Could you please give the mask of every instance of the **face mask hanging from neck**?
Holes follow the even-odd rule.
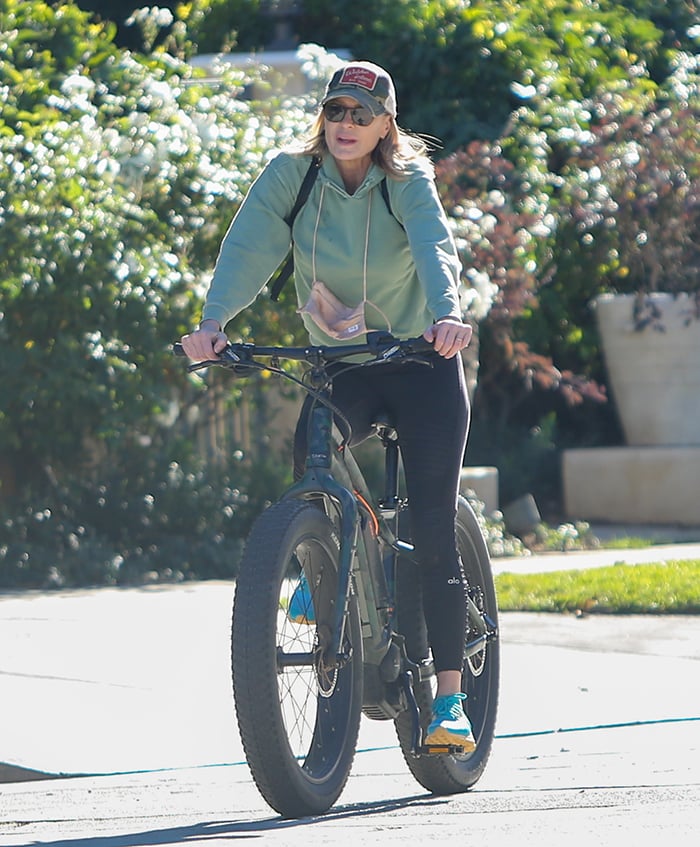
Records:
[[[312,254],[312,269],[313,279],[310,293],[306,303],[298,310],[298,314],[307,314],[324,333],[337,340],[347,340],[366,333],[365,306],[366,304],[379,311],[387,324],[388,331],[391,332],[391,325],[379,308],[367,300],[367,262],[369,242],[371,203],[372,192],[369,193],[363,271],[363,298],[357,306],[347,306],[335,296],[325,283],[316,278],[316,243],[325,186],[322,186],[313,239]]]
[[[314,280],[307,302],[298,310],[300,314],[307,314],[314,322],[320,328],[329,336],[338,340],[346,340],[367,332],[364,311],[364,301],[355,307],[345,306],[322,281]]]

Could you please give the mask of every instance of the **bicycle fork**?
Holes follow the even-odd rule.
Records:
[[[314,495],[323,494],[328,496],[338,505],[340,512],[340,529],[337,598],[329,642],[325,645],[323,661],[327,668],[341,668],[351,659],[345,647],[345,627],[350,599],[350,581],[357,540],[359,524],[358,503],[352,492],[338,482],[331,473],[332,455],[332,411],[323,403],[316,403],[311,412],[309,426],[309,442],[307,449],[306,469],[302,478],[289,489],[285,497],[311,499]]]

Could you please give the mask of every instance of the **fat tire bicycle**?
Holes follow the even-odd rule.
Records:
[[[281,816],[296,818],[324,813],[339,799],[351,771],[362,714],[373,720],[393,720],[403,758],[416,780],[430,792],[443,795],[466,791],[478,781],[486,766],[494,738],[499,686],[498,610],[488,551],[477,519],[467,500],[460,495],[455,516],[458,547],[467,583],[468,626],[461,679],[477,748],[468,754],[459,746],[426,746],[422,740],[430,719],[436,681],[423,614],[418,569],[410,540],[402,539],[409,504],[399,496],[400,460],[398,435],[389,420],[380,417],[373,426],[385,449],[384,493],[375,506],[362,474],[347,444],[350,435],[339,411],[333,407],[330,365],[339,361],[357,368],[380,367],[387,362],[427,360],[422,354],[433,348],[423,338],[400,341],[385,333],[368,333],[365,344],[295,347],[229,344],[217,359],[191,364],[190,371],[218,364],[242,377],[264,369],[293,379],[315,399],[310,415],[305,474],[258,517],[248,537],[236,581],[231,632],[232,681],[236,714],[248,766],[262,796]],[[308,366],[303,378],[294,377],[279,366],[282,359],[305,362]],[[289,613],[301,589],[309,606],[301,617]]]

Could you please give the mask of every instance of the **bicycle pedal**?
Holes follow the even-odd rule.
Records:
[[[464,753],[464,747],[460,745],[444,744],[434,744],[430,745],[423,745],[419,747],[417,751],[418,755],[455,755]]]

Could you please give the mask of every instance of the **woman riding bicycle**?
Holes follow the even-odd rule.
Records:
[[[412,540],[421,567],[423,606],[439,686],[425,743],[459,745],[468,753],[476,747],[460,690],[466,627],[466,585],[455,539],[455,518],[460,473],[469,424],[469,407],[459,352],[470,343],[472,328],[462,322],[458,291],[460,265],[455,245],[439,199],[425,143],[398,127],[395,88],[389,73],[370,62],[351,62],[333,73],[306,145],[299,151],[282,152],[270,161],[252,186],[224,237],[199,327],[181,339],[184,350],[194,360],[212,359],[226,346],[225,324],[254,301],[288,252],[293,231],[287,221],[313,157],[321,161],[318,176],[293,225],[294,277],[300,314],[313,344],[336,344],[373,330],[388,330],[400,338],[423,335],[435,348],[426,358],[431,366],[416,362],[361,371],[339,368],[333,383],[333,401],[351,424],[354,444],[369,436],[371,423],[379,412],[389,415],[398,432],[409,501]],[[303,455],[308,401],[297,425],[295,462]]]

